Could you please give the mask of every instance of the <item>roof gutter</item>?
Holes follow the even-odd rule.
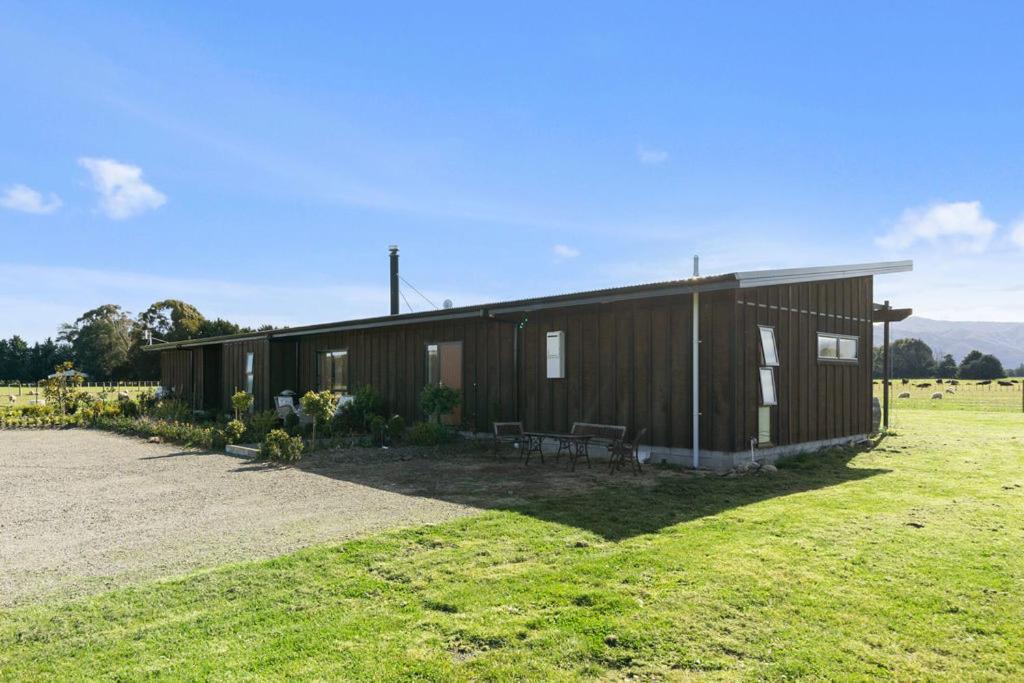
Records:
[[[269,335],[270,338],[284,338],[303,335],[386,327],[416,324],[420,322],[427,322],[474,318],[482,318],[487,316],[487,310],[483,308],[477,310],[464,312],[433,315],[419,318],[398,317],[391,319],[344,324],[306,329],[298,329],[279,332]]]

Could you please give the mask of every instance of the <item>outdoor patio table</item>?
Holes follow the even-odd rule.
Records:
[[[541,444],[544,438],[550,438],[558,441],[558,449],[556,453],[556,463],[564,451],[570,456],[571,464],[571,469],[574,470],[576,461],[581,456],[586,458],[588,466],[590,466],[588,445],[592,436],[583,434],[541,433],[535,433],[538,438],[538,444]]]
[[[544,438],[549,435],[543,433],[535,432],[524,432],[523,435],[525,442],[523,452],[525,457],[524,464],[528,464],[531,454],[535,452],[539,454],[543,464],[544,461],[543,451],[542,449]]]

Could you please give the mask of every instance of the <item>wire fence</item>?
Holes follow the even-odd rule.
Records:
[[[890,415],[902,409],[945,411],[1015,412],[1024,413],[1024,380],[1016,378],[1004,380],[993,380],[989,382],[965,380],[892,380],[890,387]],[[874,395],[881,400],[883,389],[882,380],[874,380]]]
[[[43,382],[28,382],[0,381],[0,406],[31,404],[38,404],[44,401]],[[127,392],[132,395],[147,389],[152,389],[159,386],[160,382],[156,380],[130,380],[128,381],[94,382],[86,382],[78,387],[92,393],[115,392]]]

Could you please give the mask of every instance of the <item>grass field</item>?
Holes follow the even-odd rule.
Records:
[[[1019,380],[1010,386],[1000,386],[995,381],[983,386],[976,381],[962,380],[956,385],[949,385],[948,380],[941,383],[933,379],[917,379],[904,384],[899,380],[894,380],[890,389],[891,405],[894,412],[904,409],[953,410],[967,410],[988,412],[1001,411],[1024,413],[1024,380]],[[883,388],[881,380],[874,380],[874,395],[881,400]],[[942,393],[942,399],[932,399],[933,393]],[[910,398],[899,398],[900,393],[910,393]]]
[[[627,475],[614,478],[606,489],[493,510],[455,522],[376,535],[339,545],[316,547],[268,561],[233,566],[70,602],[31,605],[0,612],[0,679],[242,678],[567,680],[590,677],[670,679],[893,678],[905,680],[1021,680],[1024,668],[1024,416],[1001,412],[905,410],[902,427],[873,448],[805,457],[774,473],[735,477]]]
[[[33,385],[26,385],[21,387],[13,386],[0,386],[0,408],[12,405],[27,405],[37,398],[37,387]],[[98,387],[90,386],[81,388],[90,393],[99,394],[105,391],[115,398],[118,392],[125,391],[132,395],[137,395],[140,391],[152,390],[153,387],[120,386],[116,387]],[[43,390],[38,388],[38,398],[43,398]],[[12,396],[15,401],[10,401]]]

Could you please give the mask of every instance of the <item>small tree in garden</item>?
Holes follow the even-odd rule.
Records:
[[[55,366],[54,376],[43,381],[43,392],[47,403],[56,404],[61,413],[73,412],[80,398],[77,388],[85,382],[83,376],[75,372],[72,361],[66,361]]]
[[[460,391],[442,384],[425,386],[420,396],[420,405],[423,411],[432,418],[435,423],[440,424],[442,416],[450,414],[458,406],[461,399]]]
[[[231,398],[231,402],[234,408],[236,420],[241,420],[242,414],[248,412],[253,405],[254,399],[252,395],[244,391],[237,391]]]
[[[325,423],[333,417],[337,400],[334,394],[328,389],[320,392],[308,391],[300,400],[303,412],[313,420],[312,449],[316,449],[316,428],[319,423]]]

